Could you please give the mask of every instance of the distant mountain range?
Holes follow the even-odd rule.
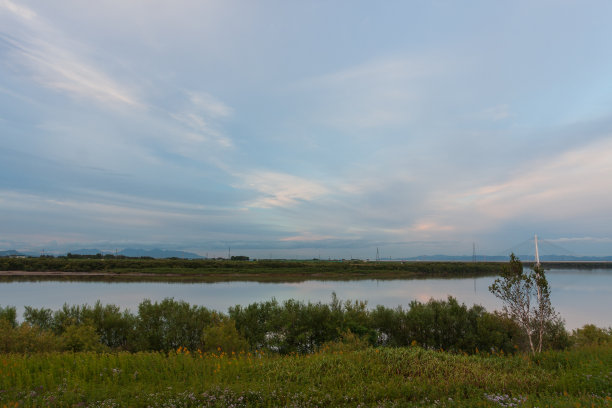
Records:
[[[9,250],[5,251],[0,251],[0,257],[13,256],[27,256],[27,254],[23,253],[13,250]]]
[[[176,250],[152,249],[148,250],[146,249],[126,248],[116,253],[118,255],[129,257],[141,257],[164,258],[172,258],[172,257],[188,259],[200,259],[204,257],[194,253],[184,251]],[[98,249],[77,249],[79,250],[68,251],[73,254],[84,255],[94,255],[99,253],[104,254],[116,254],[111,251],[102,251]]]
[[[151,249],[150,250],[144,249],[127,248],[117,252],[116,254],[128,257],[141,257],[164,258],[171,258],[173,257],[187,259],[201,259],[205,257],[190,252],[175,250]],[[115,255],[115,251],[105,251],[94,248],[84,248],[80,249],[68,251],[68,253],[79,255],[95,255],[99,253],[104,255],[109,254]],[[0,257],[13,256],[30,256],[37,257],[41,255],[41,252],[32,252],[28,251],[24,252],[20,252],[15,250],[8,250],[6,251],[0,251]]]

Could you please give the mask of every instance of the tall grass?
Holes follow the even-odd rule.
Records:
[[[182,348],[166,353],[69,353],[11,354],[0,355],[0,407],[78,406],[181,407],[212,406],[299,406],[303,407],[352,406],[514,406],[610,406],[612,402],[612,349],[609,345],[557,352],[547,352],[534,357],[519,354],[512,356],[476,355],[470,356],[425,350],[419,347],[397,348],[369,348],[354,350],[332,344],[313,354],[270,355],[258,352],[227,353],[222,351],[207,353]]]

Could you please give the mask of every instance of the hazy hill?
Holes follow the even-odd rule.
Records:
[[[176,250],[152,249],[151,250],[127,248],[117,253],[119,255],[123,255],[129,257],[139,257],[146,256],[156,258],[169,258],[174,257],[179,258],[200,259],[204,257],[194,253],[184,251]]]
[[[20,256],[26,255],[26,254],[18,252],[19,251],[13,250],[8,250],[4,251],[0,251],[0,257],[11,256],[17,256],[22,255]]]
[[[194,253],[184,251],[176,250],[152,249],[127,248],[117,252],[117,255],[120,255],[128,257],[141,257],[164,258],[170,258],[174,257],[178,258],[197,259],[204,258],[199,255]],[[104,251],[94,248],[83,248],[72,251],[68,251],[69,253],[77,255],[95,255],[99,253],[104,254],[110,254],[114,255],[115,251]]]

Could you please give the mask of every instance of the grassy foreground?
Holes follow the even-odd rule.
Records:
[[[304,407],[356,406],[507,407],[511,406],[540,407],[612,407],[612,349],[610,345],[544,353],[534,357],[525,355],[503,356],[477,355],[469,356],[425,350],[419,347],[399,348],[368,348],[360,350],[349,350],[341,344],[333,344],[312,355],[265,355],[261,353],[203,353],[181,349],[168,353],[80,353],[10,354],[0,355],[0,407],[210,407],[281,406]]]

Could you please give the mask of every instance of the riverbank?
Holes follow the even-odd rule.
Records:
[[[156,280],[205,282],[237,280],[287,282],[310,280],[385,279],[440,278],[453,278],[491,276],[498,275],[503,263],[425,262],[376,262],[354,261],[307,261],[273,260],[247,261],[210,260],[111,258],[92,259],[56,258],[27,258],[17,259],[5,258],[0,260],[0,279],[12,279],[17,278],[30,279],[117,280]]]
[[[369,262],[356,260],[342,261],[259,260],[254,261],[202,260],[135,258],[43,258],[0,258],[0,281],[76,280],[89,281],[154,281],[177,282],[220,282],[243,281],[270,282],[301,282],[309,280],[359,280],[374,279],[378,280],[444,278],[467,278],[499,275],[505,262],[415,262],[389,261]],[[592,262],[549,262],[542,264],[544,268],[589,270],[598,269],[612,269],[612,263]],[[528,262],[525,267],[531,266]]]
[[[335,273],[247,273],[205,273],[201,274],[195,273],[157,273],[135,272],[71,272],[49,271],[0,271],[0,282],[33,282],[56,281],[91,282],[137,282],[186,283],[254,282],[265,283],[301,283],[309,281],[359,281],[374,280],[379,281],[402,280],[424,280],[434,278],[446,278],[451,279],[494,276],[497,273],[488,273],[457,275],[450,275],[403,273],[379,273],[375,275],[368,273],[339,274]]]

